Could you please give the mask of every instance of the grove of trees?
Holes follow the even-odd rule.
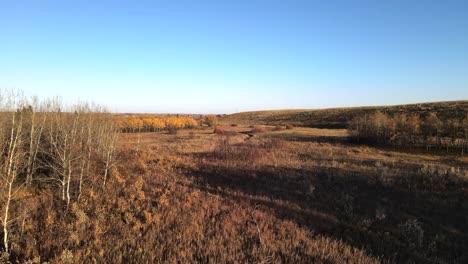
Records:
[[[43,100],[36,98],[27,98],[17,91],[0,91],[0,200],[1,206],[0,219],[3,239],[1,245],[6,253],[10,252],[10,239],[13,235],[16,242],[21,241],[21,226],[25,225],[19,219],[26,219],[27,212],[33,210],[27,200],[34,196],[38,189],[50,189],[63,206],[63,215],[67,212],[72,203],[79,203],[83,193],[90,190],[95,192],[104,191],[108,175],[115,162],[115,145],[118,134],[118,130],[110,113],[100,106],[88,103],[79,103],[72,105],[64,105],[59,98]]]
[[[199,126],[198,122],[194,118],[187,116],[173,116],[164,118],[139,116],[131,115],[133,116],[126,116],[118,117],[116,121],[120,130],[121,131],[127,133],[152,132],[157,132],[165,130],[170,130],[189,129],[194,128]]]
[[[463,156],[468,147],[468,115],[463,119],[451,119],[441,120],[436,113],[430,113],[425,117],[415,114],[402,113],[391,116],[385,113],[377,112],[373,114],[357,117],[352,120],[349,125],[350,134],[356,141],[377,144],[387,144],[397,146],[420,147],[424,147],[428,150],[433,148],[440,149],[444,149],[448,152],[452,150],[460,151]]]

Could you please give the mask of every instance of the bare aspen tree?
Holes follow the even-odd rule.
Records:
[[[458,135],[459,125],[458,120],[453,119],[449,119],[444,125],[444,135],[446,138],[445,142],[446,146],[446,152],[448,153],[450,149],[450,147],[455,147],[456,141]]]
[[[40,106],[39,101],[37,97],[33,97],[30,106],[26,109],[29,116],[29,142],[28,155],[26,177],[26,184],[31,185],[33,178],[33,176],[37,168],[37,157],[44,128],[47,118],[47,113],[45,113],[45,108]]]
[[[450,148],[461,150],[461,155],[464,155],[464,151],[468,140],[468,128],[467,130],[468,117],[463,120],[459,119],[449,119],[442,122],[435,113],[430,113],[427,117],[423,119],[416,113],[402,113],[396,114],[392,117],[382,113],[378,112],[371,115],[365,115],[357,117],[350,121],[349,126],[349,134],[359,141],[365,141],[369,143],[383,143],[409,147],[425,147],[427,152],[432,145],[436,146],[440,149],[444,146],[449,153]]]
[[[3,228],[3,241],[6,252],[9,252],[9,226],[14,219],[10,213],[12,203],[16,195],[21,188],[21,186],[16,183],[17,178],[22,171],[22,166],[24,162],[23,139],[23,113],[21,110],[21,102],[17,102],[18,99],[14,93],[8,99],[7,107],[1,109],[6,118],[2,121],[0,131],[2,135],[2,150],[5,154],[0,157],[0,164],[2,195],[3,210],[1,216],[1,221]]]
[[[78,192],[77,200],[79,201],[81,197],[83,188],[84,180],[85,177],[89,177],[90,175],[91,162],[92,162],[91,158],[93,150],[96,146],[95,141],[95,131],[98,129],[99,123],[97,119],[97,114],[93,110],[91,105],[85,104],[79,107],[82,114],[82,119],[80,123],[81,129],[80,136],[79,136],[81,144],[81,162],[79,170],[80,171],[79,175]]]
[[[91,171],[91,158],[93,149],[96,145],[95,140],[96,142],[96,134],[95,132],[98,125],[99,125],[96,119],[96,115],[95,114],[91,115],[91,113],[89,116],[89,120],[87,128],[87,148],[86,157],[87,161],[86,168],[86,174],[89,178]],[[79,194],[81,198],[82,186],[83,181],[81,180],[80,180],[80,185]]]
[[[82,155],[80,167],[80,172],[78,188],[78,195],[77,200],[79,201],[81,197],[83,186],[83,179],[86,172],[89,176],[89,171],[91,159],[91,153],[92,129],[91,122],[92,114],[85,114],[85,119],[81,126],[80,139],[81,137],[81,147]]]
[[[49,134],[50,151],[48,165],[55,173],[58,177],[55,179],[61,184],[62,200],[67,201],[67,209],[71,200],[70,191],[70,187],[73,174],[75,170],[75,164],[78,159],[81,158],[77,145],[78,123],[80,115],[78,112],[71,113],[69,112],[62,112],[61,104],[56,102],[50,129]]]
[[[0,201],[1,205],[0,220],[3,230],[3,245],[6,252],[10,251],[12,228],[14,222],[18,219],[23,219],[23,228],[26,217],[26,210],[19,210],[20,202],[19,198],[25,185],[32,185],[38,180],[49,182],[59,183],[57,190],[68,208],[73,198],[79,201],[85,187],[85,182],[95,179],[95,184],[101,184],[105,187],[109,173],[115,162],[116,141],[118,132],[111,115],[101,107],[84,103],[79,103],[70,107],[64,106],[58,98],[42,101],[35,97],[28,100],[20,94],[13,91],[6,93],[0,90]],[[92,177],[94,172],[104,177]],[[41,174],[37,173],[40,168],[46,169]]]
[[[105,164],[104,166],[103,187],[107,186],[106,185],[108,174],[113,164],[114,157],[115,145],[117,137],[117,129],[113,123],[112,120],[108,120],[105,124],[105,133],[101,136],[103,136],[103,143],[104,143],[102,147],[103,151],[103,156]]]
[[[468,146],[468,115],[462,120],[461,124],[463,131],[463,140],[461,154],[463,157],[464,155],[465,150]]]
[[[139,125],[138,128],[138,134],[137,147],[137,151],[138,153],[140,149],[141,139],[141,125]]]
[[[429,150],[432,141],[438,142],[439,132],[438,134],[438,129],[440,121],[436,113],[430,113],[421,124],[421,129],[426,147],[426,150]]]

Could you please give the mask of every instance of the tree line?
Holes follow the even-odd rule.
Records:
[[[10,235],[17,229],[19,216],[23,198],[33,195],[36,188],[50,188],[62,202],[66,213],[71,202],[79,202],[83,192],[91,188],[95,191],[104,189],[111,169],[115,163],[116,140],[118,135],[118,131],[111,114],[106,111],[104,107],[88,103],[79,103],[71,105],[65,105],[59,98],[41,100],[36,97],[32,98],[27,98],[17,91],[0,91],[0,192],[1,212],[0,219],[3,230],[3,248],[5,252],[9,253]]]
[[[199,126],[199,122],[192,117],[186,116],[174,116],[165,118],[153,117],[131,116],[116,117],[116,121],[121,132],[127,133],[150,132],[157,132],[167,130],[192,129]]]
[[[350,136],[358,142],[392,145],[401,147],[405,146],[410,147],[424,147],[428,150],[433,149],[445,149],[447,152],[452,151],[460,151],[462,156],[468,147],[468,115],[462,119],[440,119],[436,113],[430,113],[423,117],[417,114],[411,113],[400,113],[392,116],[381,112],[377,112],[372,114],[357,117],[350,121],[349,126]]]

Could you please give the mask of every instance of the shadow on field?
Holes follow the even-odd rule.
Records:
[[[291,134],[285,134],[277,133],[279,134],[274,134],[270,137],[277,138],[287,141],[298,142],[308,142],[327,143],[349,143],[349,141],[347,137],[335,136],[330,136],[306,135],[297,133]]]
[[[249,160],[249,154],[244,157],[247,164],[243,166],[230,156],[219,156],[211,153],[198,153],[195,157],[199,162],[198,170],[187,170],[187,176],[193,178],[201,190],[223,196],[238,201],[260,206],[261,210],[272,211],[279,219],[286,219],[308,228],[314,232],[342,240],[353,246],[363,249],[375,256],[381,256],[392,262],[404,262],[429,263],[437,262],[460,263],[468,263],[468,239],[466,235],[468,231],[468,199],[466,192],[467,180],[431,182],[442,186],[429,189],[417,181],[425,181],[425,175],[408,176],[391,179],[382,178],[372,174],[360,173],[343,168],[334,168],[317,166],[312,170],[302,170],[284,167],[254,166],[255,160]]]

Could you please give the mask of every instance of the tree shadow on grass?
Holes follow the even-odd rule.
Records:
[[[207,161],[213,158],[212,153],[200,153],[196,156],[200,162],[197,170],[188,169],[186,175],[194,179],[199,189],[232,199],[258,205],[271,211],[279,218],[290,220],[315,232],[341,240],[351,245],[365,250],[371,254],[392,261],[425,263],[445,261],[451,263],[463,263],[468,261],[468,240],[466,234],[468,230],[468,199],[466,189],[468,185],[466,181],[462,181],[453,186],[448,186],[446,190],[424,190],[405,186],[402,182],[385,183],[377,179],[375,175],[355,172],[345,168],[333,168],[317,167],[312,170],[297,169],[282,167],[263,167],[239,166],[231,163]],[[417,219],[422,225],[424,238],[421,245],[412,246],[413,230],[406,234],[398,227],[410,219]],[[419,176],[413,180],[422,180]]]
[[[273,138],[278,138],[286,141],[297,142],[306,142],[327,143],[349,143],[349,141],[347,137],[343,136],[337,136],[315,135],[310,135],[297,133],[287,134],[277,133],[279,134],[274,134],[268,135]]]

